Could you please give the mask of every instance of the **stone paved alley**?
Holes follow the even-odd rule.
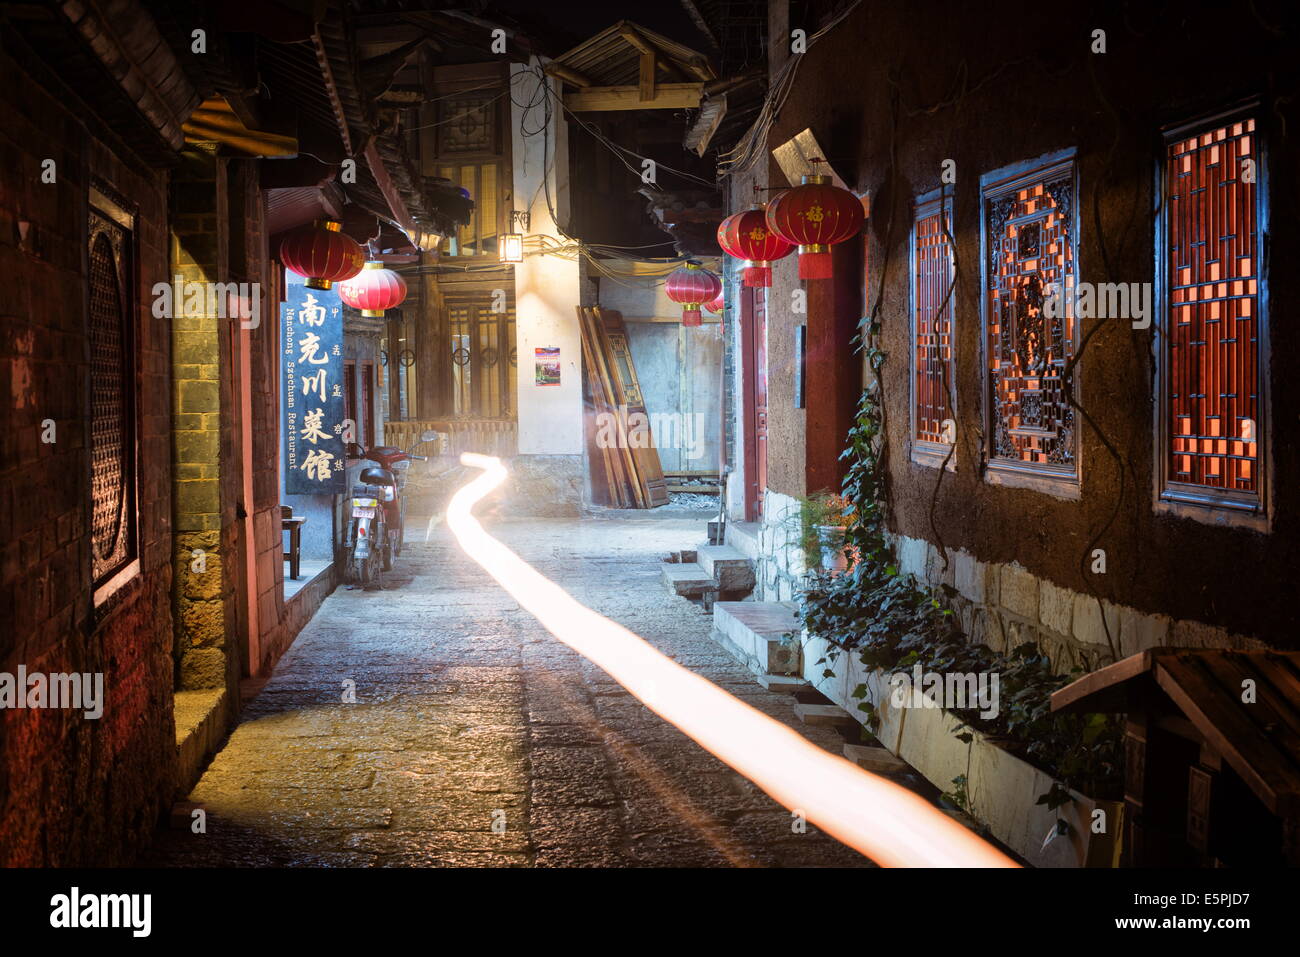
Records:
[[[152,858],[157,864],[268,866],[863,866],[870,862],[813,829],[793,834],[791,814],[632,698],[614,681],[554,639],[461,552],[442,524],[424,544],[424,527],[416,529],[382,592],[338,587],[287,653],[191,796],[208,810],[208,832],[166,831]],[[664,592],[657,563],[668,551],[694,545],[703,527],[698,516],[501,522],[488,528],[581,601],[632,629],[681,663],[838,754],[842,739],[837,731],[800,725],[790,696],[769,692],[709,638],[711,618],[698,606]],[[342,702],[344,681],[355,681],[356,704]]]

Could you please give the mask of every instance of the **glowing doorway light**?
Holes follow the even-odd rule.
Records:
[[[453,495],[445,516],[462,549],[547,628],[554,637],[598,665],[645,705],[785,806],[882,866],[1015,867],[1015,862],[913,793],[816,746],[791,729],[746,704],[666,656],[626,628],[587,608],[486,532],[471,513],[472,507],[503,482],[508,473],[498,458],[464,452],[461,463],[484,471]]]

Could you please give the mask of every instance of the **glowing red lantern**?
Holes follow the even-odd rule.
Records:
[[[682,325],[690,327],[702,325],[701,306],[712,302],[722,294],[722,283],[719,277],[693,263],[688,263],[668,276],[665,292],[672,301],[683,304]]]
[[[760,207],[755,207],[724,219],[718,229],[717,236],[720,246],[732,257],[746,261],[742,273],[744,285],[748,287],[770,287],[772,283],[771,263],[784,257],[794,250],[795,246],[768,227],[764,210]]]
[[[365,258],[362,248],[356,241],[341,233],[341,224],[335,221],[319,220],[312,224],[295,229],[284,236],[279,249],[280,259],[288,269],[306,278],[305,286],[318,289],[330,289],[333,283],[351,278],[361,271]]]
[[[766,212],[766,223],[783,238],[799,247],[799,278],[804,279],[823,279],[832,277],[832,259],[829,246],[849,239],[859,231],[864,220],[864,211],[860,200],[849,191],[833,186],[828,176],[804,176],[801,185],[780,194],[769,203]]]
[[[337,291],[341,300],[350,307],[361,310],[363,316],[382,319],[387,309],[395,308],[403,302],[407,294],[407,285],[402,277],[379,261],[367,261],[361,271],[354,277],[340,283]]]

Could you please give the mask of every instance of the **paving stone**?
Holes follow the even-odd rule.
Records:
[[[337,589],[323,604],[244,712],[238,725],[189,798],[208,809],[208,835],[162,829],[147,863],[163,866],[404,867],[859,866],[871,863],[821,834],[790,835],[789,812],[630,696],[606,674],[552,637],[460,552],[443,525],[429,542],[409,542],[387,590]],[[499,521],[489,528],[537,568],[584,602],[625,625],[671,657],[836,754],[842,741],[834,730],[801,725],[786,690],[767,690],[711,641],[712,617],[690,603],[665,599],[659,561],[699,535],[700,522],[675,517],[624,520],[568,519]],[[343,702],[343,679],[355,682],[356,704]]]

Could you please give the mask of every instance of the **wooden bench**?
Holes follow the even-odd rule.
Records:
[[[290,532],[289,549],[283,553],[284,560],[290,562],[290,578],[296,581],[300,574],[300,558],[301,530],[307,519],[306,517],[293,517],[293,510],[291,506],[282,505],[282,531]]]

